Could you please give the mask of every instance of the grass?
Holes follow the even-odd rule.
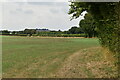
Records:
[[[98,56],[103,56],[99,54],[102,52],[98,49],[96,49],[90,52],[89,48],[93,48],[100,47],[98,39],[92,38],[91,39],[85,38],[46,38],[28,37],[21,37],[7,36],[3,36],[2,39],[2,48],[3,56],[2,54],[3,62],[2,66],[3,68],[3,77],[10,78],[21,78],[19,77],[26,78],[38,78],[57,77],[65,77],[67,76],[58,76],[59,73],[62,67],[68,65],[63,63],[66,62],[66,59],[69,59],[70,56],[74,55],[74,53],[81,51],[86,54],[79,56],[81,55],[77,55],[80,57],[75,56],[75,58],[71,61],[75,62],[72,64],[80,64],[86,63],[90,61],[99,61],[102,59]],[[92,74],[91,75],[92,71],[86,69],[88,68],[84,66],[80,68],[77,67],[79,66],[70,66],[72,67],[76,67],[76,71],[78,68],[79,70],[83,69],[83,74],[86,75],[82,77],[86,77],[93,77],[96,75]],[[104,67],[106,72],[109,71],[113,71],[109,69],[105,69],[108,67]],[[67,72],[69,72],[65,74],[71,73],[73,73],[73,70],[69,71],[65,71]],[[87,54],[90,54],[89,58],[88,61],[85,57],[89,55]],[[81,76],[77,75],[74,77],[81,77]],[[69,77],[72,75],[70,74],[67,77]],[[92,54],[93,52],[93,55],[90,55]],[[99,77],[99,76],[100,75],[96,76]],[[84,72],[85,71],[87,72]]]

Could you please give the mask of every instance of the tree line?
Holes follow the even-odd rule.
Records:
[[[73,16],[72,17],[71,19],[75,19],[79,17],[80,16],[82,12],[86,11],[89,12],[85,15],[85,19],[81,21],[79,25],[83,28],[83,26],[86,32],[88,28],[91,27],[91,31],[90,31],[91,33],[93,29],[94,30],[97,32],[97,37],[98,37],[100,42],[102,46],[106,47],[112,52],[114,57],[116,57],[118,61],[116,62],[119,63],[120,63],[120,60],[118,60],[120,56],[120,46],[119,48],[120,44],[120,2],[75,2],[75,0],[73,1],[71,1],[70,4],[69,14]],[[92,25],[96,25],[95,26],[91,26]],[[91,18],[89,17],[90,15],[91,17]],[[89,26],[87,25],[91,25]],[[90,34],[89,36],[91,36]]]
[[[59,31],[44,29],[26,29],[22,31],[14,31],[2,30],[1,33],[3,35],[9,35],[24,36],[44,36],[59,37],[93,37],[98,36],[94,34],[96,34],[96,31],[93,30],[93,32],[88,31],[91,29],[86,29],[83,27],[84,28],[80,27],[74,26],[69,29],[70,30],[65,31],[57,30]]]

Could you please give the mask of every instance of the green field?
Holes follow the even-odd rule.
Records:
[[[2,70],[3,70],[2,74],[4,78],[47,78],[51,77],[52,78],[56,77],[67,78],[73,77],[76,78],[85,78],[104,77],[115,77],[117,74],[116,70],[112,64],[108,62],[104,59],[102,49],[99,44],[99,40],[95,38],[50,38],[30,37],[17,37],[7,36],[3,36],[2,39]]]

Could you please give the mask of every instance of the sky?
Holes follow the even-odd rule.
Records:
[[[32,2],[32,0],[30,1],[29,2],[24,0],[24,2],[19,2],[15,2],[15,0],[11,0],[11,2],[3,2],[1,7],[2,7],[2,16],[1,14],[2,19],[0,25],[1,26],[3,27],[0,27],[0,30],[6,30],[6,29],[11,31],[15,30],[16,31],[23,30],[27,28],[30,29],[37,29],[35,28],[41,29],[46,28],[52,30],[60,30],[64,31],[69,29],[74,26],[78,26],[79,27],[79,25],[78,25],[80,20],[83,19],[83,16],[81,16],[77,19],[70,21],[70,17],[72,16],[68,15],[69,8],[70,8],[67,1],[63,2],[59,0],[53,0],[53,2],[50,2],[46,1],[46,2],[42,0],[39,2]]]

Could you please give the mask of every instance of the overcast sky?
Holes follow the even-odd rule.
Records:
[[[68,15],[69,7],[67,0],[66,2],[58,2],[61,0],[55,0],[57,1],[53,0],[56,2],[42,2],[43,1],[41,0],[41,2],[7,2],[2,3],[2,25],[0,24],[1,27],[0,30],[6,29],[9,30],[24,30],[25,28],[32,29],[41,28],[39,29],[46,28],[52,30],[67,30],[71,28],[73,26],[78,26],[80,20],[84,18],[83,17],[79,17],[78,19],[70,21],[70,15]]]

